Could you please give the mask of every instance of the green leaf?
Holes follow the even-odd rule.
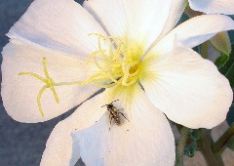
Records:
[[[231,85],[231,87],[234,87],[234,45],[232,45],[232,51],[227,62],[223,66],[219,68],[220,72],[224,74],[227,78],[229,81]]]
[[[210,40],[212,45],[219,51],[223,54],[229,55],[231,52],[231,44],[229,36],[227,32],[220,32],[211,39]]]
[[[215,63],[218,68],[220,68],[224,67],[226,63],[227,63],[229,59],[229,55],[223,54],[219,57],[218,57],[216,61],[215,62]]]
[[[204,43],[199,46],[201,47],[197,47],[200,49],[198,51],[203,58],[208,59],[209,51],[208,51],[210,44],[210,43],[211,42],[208,41],[204,42]]]

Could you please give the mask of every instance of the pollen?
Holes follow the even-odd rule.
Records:
[[[120,38],[108,36],[104,36],[99,34],[92,34],[97,36],[99,41],[99,46],[98,50],[93,53],[92,55],[97,68],[97,72],[91,77],[86,81],[94,84],[104,88],[112,87],[116,85],[126,87],[131,86],[137,83],[144,72],[144,61],[142,61],[141,56],[143,55],[144,51],[143,47],[140,44]]]

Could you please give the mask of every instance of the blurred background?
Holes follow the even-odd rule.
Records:
[[[19,123],[13,120],[8,116],[3,107],[1,100],[0,105],[0,166],[38,166],[45,146],[46,141],[48,138],[50,133],[55,125],[62,119],[63,119],[71,113],[66,114],[54,119],[47,122],[34,124],[27,124]],[[3,47],[8,43],[8,39],[5,35],[13,24],[17,21],[27,8],[33,0],[0,0],[0,53]],[[204,165],[204,160],[198,152],[193,159],[185,158],[185,165],[195,165],[199,166]],[[234,166],[234,154],[229,150],[226,155],[229,156],[225,159],[228,166]],[[221,132],[221,134],[224,129],[222,125],[216,128],[216,133]],[[234,117],[234,113],[229,113],[229,122],[233,121]],[[234,43],[234,32],[231,32],[232,43]],[[77,0],[77,2],[82,3],[82,0]],[[83,165],[78,163],[77,165]]]

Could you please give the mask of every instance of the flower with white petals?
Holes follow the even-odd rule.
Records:
[[[212,37],[219,32],[234,29],[234,21],[227,16],[215,15],[204,15],[192,18],[173,29],[184,10],[185,5],[184,0],[93,0],[85,1],[83,7],[72,0],[35,0],[19,21],[13,26],[8,34],[10,41],[3,51],[2,76],[2,96],[4,105],[9,115],[16,120],[29,123],[42,122],[53,118],[67,111],[78,104],[84,102],[71,116],[57,124],[49,138],[40,164],[46,166],[54,165],[59,166],[74,165],[80,156],[87,165],[124,165],[129,166],[156,165],[169,166],[174,164],[175,156],[175,148],[173,135],[166,116],[171,120],[175,122],[191,128],[211,128],[222,122],[225,118],[233,97],[232,91],[228,81],[224,76],[220,74],[214,64],[203,58],[191,49]],[[105,90],[91,98],[89,97],[103,87]],[[120,126],[116,117],[121,119]]]
[[[191,8],[196,11],[203,12],[209,14],[220,14],[233,15],[234,13],[234,0],[188,0]]]

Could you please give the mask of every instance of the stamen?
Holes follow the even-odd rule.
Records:
[[[98,50],[90,54],[91,60],[96,66],[99,71],[95,74],[85,80],[80,81],[62,82],[55,82],[50,75],[48,68],[48,63],[45,57],[42,58],[42,64],[44,76],[38,74],[33,72],[21,72],[17,75],[22,76],[30,76],[40,81],[44,84],[39,91],[37,97],[37,101],[38,109],[42,117],[44,117],[44,114],[41,101],[43,93],[48,89],[52,92],[54,99],[58,105],[60,100],[55,87],[66,86],[83,86],[88,84],[92,84],[99,87],[104,88],[109,88],[117,85],[121,85],[126,87],[134,84],[138,82],[138,77],[141,69],[140,69],[139,65],[142,61],[140,55],[135,55],[135,53],[139,48],[135,51],[129,50],[125,41],[120,38],[111,36],[106,36],[97,33],[93,33],[89,35],[93,35],[96,36],[98,40]]]
[[[99,75],[103,76],[103,81],[104,81],[103,86],[106,86],[105,82],[108,80],[111,81],[111,86],[113,86],[117,84],[121,84],[124,86],[129,86],[137,82],[138,78],[139,77],[137,77],[140,71],[138,65],[141,61],[140,60],[140,55],[138,61],[133,60],[130,53],[130,56],[124,46],[127,44],[120,38],[109,36],[103,36],[105,35],[94,33],[96,34],[91,34],[98,37],[98,48],[100,50],[96,51],[95,50],[95,54],[94,61],[97,67],[100,71],[100,72],[96,74]],[[102,43],[104,43],[104,41],[107,46],[109,43],[109,53],[107,56],[105,49],[102,48]],[[102,80],[97,80],[101,82]],[[99,58],[104,58],[105,59],[101,59]],[[110,57],[111,59],[107,58]]]

